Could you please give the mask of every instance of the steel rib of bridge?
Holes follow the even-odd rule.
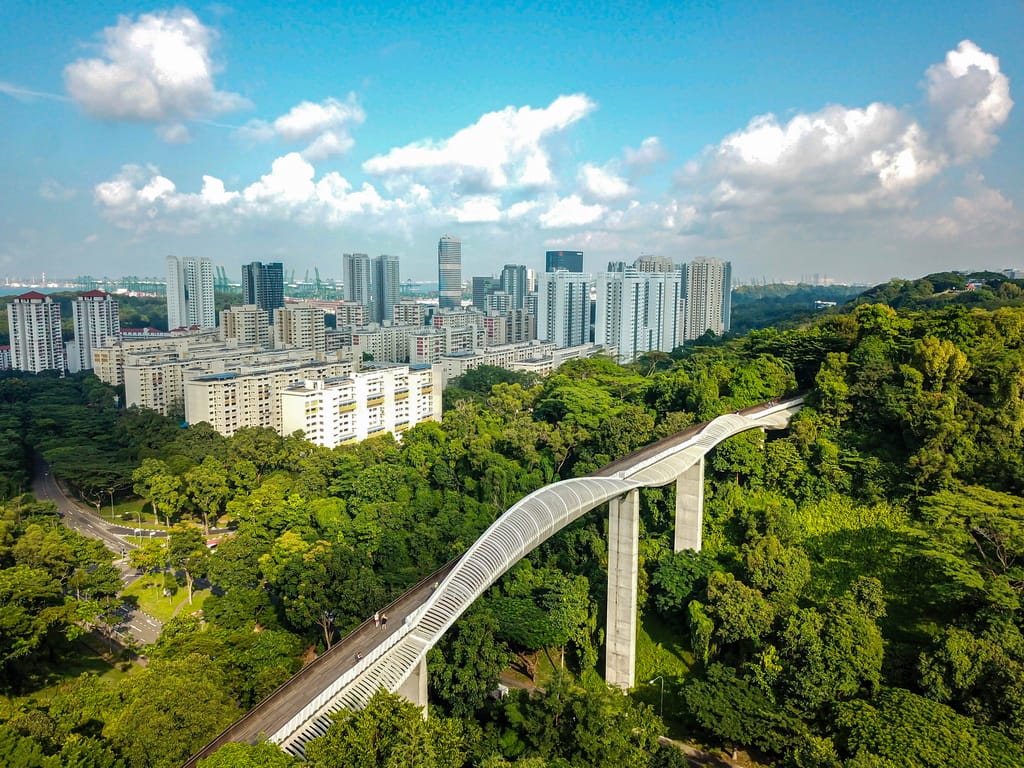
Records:
[[[374,650],[358,666],[319,694],[312,703],[269,738],[291,754],[304,757],[305,743],[326,733],[335,711],[362,708],[380,687],[393,692],[417,669],[425,654],[472,603],[514,564],[549,537],[590,510],[635,488],[664,486],[672,482],[719,443],[733,435],[754,428],[782,429],[802,403],[802,398],[794,398],[753,413],[729,414],[716,418],[689,439],[665,449],[607,477],[591,476],[564,480],[534,491],[512,506],[489,527],[469,549],[423,605],[407,617],[401,629]]]

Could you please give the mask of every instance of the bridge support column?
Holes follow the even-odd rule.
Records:
[[[687,549],[701,551],[704,497],[704,458],[702,458],[676,479],[674,551],[678,552]]]
[[[397,693],[414,704],[422,708],[424,720],[426,719],[428,710],[428,674],[426,658],[424,657],[416,668],[398,689]]]
[[[633,490],[609,502],[607,625],[606,632],[606,683],[625,689],[634,686],[637,632],[639,521],[639,490]]]

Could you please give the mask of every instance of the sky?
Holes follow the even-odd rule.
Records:
[[[542,269],[545,249],[584,250],[587,272],[648,253],[684,261],[705,257],[729,259],[737,282],[815,279],[869,283],[951,269],[1024,268],[1024,121],[1013,92],[1024,80],[1024,1],[778,3],[686,2],[352,3],[317,2],[160,5],[82,0],[5,0],[0,44],[0,278],[163,275],[166,254],[209,257],[238,281],[243,262],[283,261],[286,272],[340,277],[343,252],[399,255],[402,280],[437,280],[437,239],[445,233],[462,239],[463,276],[496,274],[506,262]]]

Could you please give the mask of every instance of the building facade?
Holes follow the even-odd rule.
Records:
[[[102,348],[119,340],[121,335],[118,303],[111,295],[99,290],[92,290],[79,295],[72,304],[75,341],[69,348],[68,367],[71,372],[93,369],[92,355],[94,349]]]
[[[441,383],[439,369],[433,366],[373,366],[366,370],[343,377],[304,381],[285,390],[281,396],[282,406],[283,434],[291,434],[300,429],[306,438],[317,445],[329,447],[354,443],[391,432],[397,439],[410,427],[423,421],[439,421],[441,417]]]
[[[683,336],[684,341],[691,341],[701,337],[709,330],[720,336],[728,332],[731,324],[731,262],[716,259],[699,259],[684,265],[683,269],[685,302],[684,307]]]
[[[537,338],[542,341],[552,341],[558,347],[570,347],[583,345],[589,341],[590,321],[590,290],[592,282],[591,274],[575,273],[560,270],[555,272],[546,272],[538,278]]]
[[[545,258],[545,272],[555,272],[559,270],[563,270],[575,273],[583,273],[583,251],[547,251]]]
[[[267,310],[255,304],[244,304],[246,305],[232,307],[221,311],[219,334],[222,341],[233,341],[239,345],[246,346],[258,346],[264,348],[270,348],[272,341],[272,330],[269,323]]]
[[[462,301],[461,256],[461,240],[445,235],[439,239],[438,248],[438,274],[439,308],[444,309],[456,309],[461,307]]]
[[[263,263],[257,261],[242,266],[242,299],[244,305],[255,305],[266,312],[265,324],[269,324],[273,316],[273,310],[284,306],[284,277],[283,266],[281,262]]]
[[[507,264],[503,267],[500,279],[500,290],[511,297],[512,309],[523,309],[525,302],[525,297],[528,291],[528,271],[526,265]]]
[[[274,311],[274,348],[294,348],[306,350],[313,355],[322,357],[327,353],[325,309],[309,302],[291,304]]]
[[[167,290],[168,330],[193,327],[216,328],[214,285],[214,272],[212,262],[207,258],[200,258],[168,256],[166,260],[167,270]]]
[[[374,296],[373,321],[379,322],[392,320],[394,308],[401,298],[400,267],[398,257],[381,254],[373,261],[373,292]]]
[[[364,253],[344,253],[343,258],[342,270],[343,290],[344,301],[360,304],[366,307],[368,316],[372,319],[374,315],[373,278],[370,257]]]
[[[12,369],[30,372],[55,371],[66,372],[65,351],[62,337],[60,307],[50,297],[35,291],[30,291],[15,298],[7,307]]]
[[[683,305],[681,273],[677,270],[641,271],[634,267],[623,270],[599,274],[596,278],[596,314],[594,336],[594,344],[617,347],[620,362],[631,362],[638,354],[656,350],[670,352],[682,343],[681,310]]]

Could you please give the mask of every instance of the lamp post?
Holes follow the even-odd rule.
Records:
[[[660,681],[660,698],[659,717],[663,717],[664,691],[664,677],[660,675],[652,679],[648,683],[653,685],[656,682]]]

